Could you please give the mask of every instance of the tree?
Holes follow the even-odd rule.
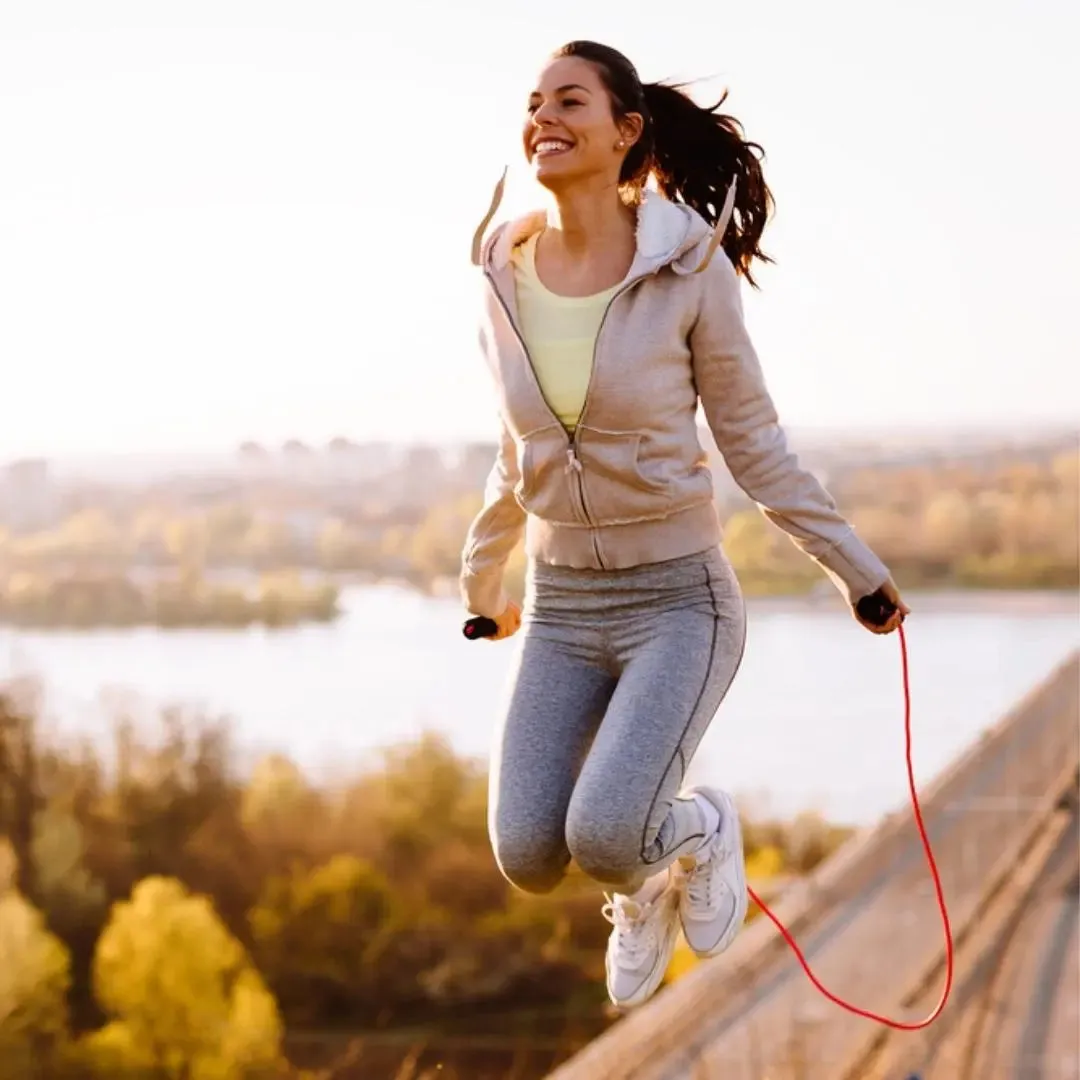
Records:
[[[69,956],[62,943],[46,929],[43,916],[13,888],[0,880],[0,1076],[5,1080],[18,1080],[40,1074],[40,1069],[55,1060],[64,1045],[67,1035],[66,996],[69,984]],[[6,862],[11,863],[10,849],[6,848]]]
[[[327,815],[321,793],[312,789],[295,763],[280,754],[269,754],[257,762],[240,799],[239,818],[245,833],[251,840],[259,872],[273,871],[300,862],[309,865],[320,857],[318,853],[329,846],[326,841]]]
[[[974,513],[971,501],[956,489],[946,489],[933,495],[928,501],[923,512],[922,556],[930,562],[947,567],[958,551],[965,550],[970,544]]]
[[[0,687],[0,830],[10,838],[16,861],[17,886],[32,902],[37,899],[36,864],[33,845],[36,818],[41,808],[41,801],[38,785],[39,758],[38,719],[40,712],[40,687],[26,680]]]
[[[60,531],[63,546],[72,556],[89,560],[106,559],[118,550],[121,544],[121,531],[106,509],[100,508],[89,508],[76,513],[65,522]]]
[[[249,920],[260,964],[289,1014],[316,1021],[377,1009],[381,980],[380,952],[386,947],[394,909],[394,892],[386,878],[366,861],[350,855],[338,855],[315,869],[272,878]]]
[[[151,877],[137,884],[129,901],[116,904],[99,941],[94,964],[94,982],[98,1001],[112,1022],[86,1042],[99,1067],[148,1066],[170,1080],[236,1080],[270,1074],[280,1065],[281,1024],[276,1004],[238,941],[231,936],[206,898],[192,895],[175,879]]]

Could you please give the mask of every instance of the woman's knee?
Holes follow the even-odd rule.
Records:
[[[566,824],[566,841],[569,852],[580,869],[587,875],[600,883],[620,887],[639,882],[645,870],[642,863],[640,828],[614,814],[591,814],[583,807],[572,809]]]
[[[556,838],[545,838],[525,830],[494,830],[492,837],[492,845],[496,861],[502,875],[514,886],[522,891],[534,894],[550,893],[565,877],[570,858],[561,834]]]

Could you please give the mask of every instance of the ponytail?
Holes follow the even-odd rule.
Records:
[[[618,51],[593,42],[577,41],[564,46],[556,55],[578,57],[594,64],[607,87],[616,118],[637,111],[644,121],[640,137],[628,151],[619,180],[639,194],[651,174],[664,197],[690,206],[712,226],[718,224],[728,189],[735,182],[736,190],[733,210],[720,243],[736,271],[757,287],[750,269],[754,260],[765,263],[773,261],[760,249],[760,239],[774,203],[762,171],[763,148],[743,138],[742,126],[733,117],[719,112],[727,96],[726,92],[715,106],[700,107],[677,85],[641,82],[633,65]]]
[[[737,184],[733,215],[720,244],[737,271],[745,275],[750,285],[755,285],[750,269],[752,260],[771,261],[758,246],[773,202],[762,172],[760,145],[743,140],[741,124],[732,117],[718,112],[727,95],[709,109],[697,105],[678,87],[657,83],[644,84],[643,97],[652,121],[652,147],[649,168],[661,192],[669,199],[678,200],[693,208],[711,225],[717,224],[728,188],[733,181]]]

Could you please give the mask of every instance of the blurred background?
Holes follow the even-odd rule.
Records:
[[[504,163],[512,164],[504,217],[541,200],[518,158],[524,100],[546,52],[585,36],[622,48],[646,79],[695,77],[702,102],[729,86],[728,107],[762,146],[778,209],[763,246],[776,259],[745,298],[749,323],[793,447],[888,565],[908,601],[917,778],[927,785],[970,751],[1022,697],[1034,727],[983,780],[979,841],[944,867],[968,918],[990,886],[992,863],[1016,838],[1015,889],[1038,828],[1058,828],[1057,776],[1074,762],[1075,652],[1080,641],[1080,382],[1075,325],[1075,82],[1064,49],[1080,27],[1075,7],[1054,0],[920,3],[885,9],[842,0],[758,7],[687,0],[678,10],[623,3],[357,6],[343,3],[0,3],[0,637],[0,1080],[77,1077],[534,1080],[601,1044],[610,1077],[646,1077],[604,1001],[602,896],[577,875],[549,898],[514,894],[496,871],[486,836],[486,758],[514,647],[464,642],[455,582],[463,539],[494,457],[495,413],[474,330],[478,284],[467,249]],[[704,428],[730,555],[750,600],[746,661],[692,768],[739,794],[751,878],[762,895],[781,898],[827,869],[828,856],[906,810],[898,644],[860,631],[832,587],[737,489]],[[1079,974],[1038,970],[1035,1027],[1025,1026],[1034,989],[999,1007],[1016,1020],[1016,1048],[991,1052],[982,1026],[959,1059],[923,1046],[925,1077],[1040,1077],[1076,1080]],[[802,1080],[853,1075],[813,1043],[791,1056],[787,1012],[718,1066],[701,1034],[693,1076]],[[1076,882],[1047,855],[1034,877],[1065,884],[1046,898],[1018,892],[1011,911],[1059,904],[1031,941],[1076,947]],[[900,886],[924,946],[941,949],[920,863]],[[658,1001],[723,979],[680,948]],[[966,959],[962,1015],[986,1006],[990,975]],[[884,961],[865,985],[890,1003],[901,991]],[[516,552],[508,580],[519,595],[525,562]],[[859,1035],[847,1018],[830,1047]],[[942,802],[943,821],[970,804]]]

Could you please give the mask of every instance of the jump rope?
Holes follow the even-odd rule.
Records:
[[[924,1019],[912,1022],[894,1020],[845,1001],[826,988],[815,975],[792,934],[757,894],[748,887],[748,895],[776,928],[793,952],[811,983],[830,1002],[853,1014],[899,1031],[918,1031],[931,1025],[942,1013],[950,995],[954,974],[954,944],[944,892],[920,805],[914,774],[911,719],[911,702],[908,655],[905,633],[902,623],[898,626],[901,658],[904,711],[905,755],[908,786],[914,817],[932,880],[944,931],[946,966],[944,989],[936,1006]],[[862,620],[877,626],[884,626],[897,610],[881,590],[861,599],[855,607]],[[463,635],[471,641],[494,636],[498,629],[494,620],[481,616],[469,619],[463,626]]]

